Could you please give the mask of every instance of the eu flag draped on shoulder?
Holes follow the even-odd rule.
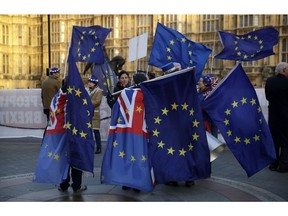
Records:
[[[170,62],[177,62],[181,64],[181,68],[184,69],[195,66],[196,68],[196,81],[199,80],[205,65],[212,50],[206,46],[192,41],[184,35],[175,30],[158,23],[157,26],[152,47],[151,53],[148,64],[160,68],[164,65]]]
[[[67,137],[69,145],[69,149],[68,160],[70,165],[75,168],[93,173],[94,163],[94,148],[95,142],[93,138],[92,123],[92,118],[94,114],[94,108],[88,93],[85,89],[84,84],[80,75],[76,64],[71,56],[69,60],[69,66],[67,84],[67,99],[66,116],[67,120],[66,125],[67,133]]]
[[[143,95],[141,89],[131,89],[125,88],[121,93],[113,107],[106,150],[102,161],[101,178],[101,184],[113,184],[126,186],[149,192],[153,190],[150,160],[148,153],[147,136],[146,124],[144,118],[144,112]]]
[[[273,51],[273,46],[277,44],[278,40],[279,32],[274,28],[270,27],[262,29],[253,31],[244,35],[237,35],[227,32],[219,31],[218,33],[220,37],[223,49],[219,54],[215,55],[215,58],[231,60],[246,61],[252,61],[260,59],[275,54]]]
[[[141,83],[140,86],[144,95],[145,112],[147,125],[149,136],[149,151],[155,179],[155,183],[165,183],[173,181],[186,181],[206,178],[210,177],[211,172],[210,157],[210,152],[209,150],[197,93],[194,68],[189,68],[184,70],[172,73],[150,81]]]
[[[225,79],[223,79],[204,101],[203,108],[208,114],[219,129],[229,148],[246,172],[249,177],[253,175],[274,161],[276,158],[272,137],[266,121],[264,117],[255,91],[240,63],[238,63],[227,76]]]
[[[97,25],[95,26],[86,27],[78,26],[73,26],[72,34],[72,38],[70,48],[69,55],[73,56],[74,61],[79,62],[93,62],[99,64],[103,64],[104,62],[104,56],[103,45],[105,40],[107,36],[111,31],[113,29],[107,28],[105,28]]]
[[[67,139],[65,125],[66,94],[60,89],[57,94],[53,98],[50,107],[50,120],[48,123],[44,136],[41,147],[33,179],[33,182],[42,183],[59,184],[66,178],[69,166],[67,157],[68,151]]]
[[[113,90],[116,84],[118,79],[115,73],[111,68],[109,64],[105,59],[103,64],[96,64],[93,66],[92,73],[94,75],[98,78],[99,82],[98,83],[99,87],[103,90],[103,95],[106,96],[110,93],[111,95],[113,92]]]

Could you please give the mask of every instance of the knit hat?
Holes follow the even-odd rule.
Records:
[[[206,74],[208,75],[202,75],[203,83],[207,85],[208,86],[210,86],[214,88],[218,83],[218,78],[211,74]]]
[[[88,80],[88,81],[93,83],[97,85],[98,84],[98,80],[96,76],[92,75]]]
[[[50,68],[49,72],[50,74],[55,73],[61,72],[60,71],[60,69],[56,67],[52,67],[54,68]]]

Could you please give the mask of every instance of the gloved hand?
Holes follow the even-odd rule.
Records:
[[[112,108],[115,102],[115,98],[109,91],[106,97],[107,99],[107,103],[112,110]]]

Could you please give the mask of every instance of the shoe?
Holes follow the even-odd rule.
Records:
[[[77,192],[81,192],[87,190],[87,186],[85,185],[81,185],[81,187],[79,189],[75,190],[73,188],[73,191],[77,193]]]
[[[288,169],[278,169],[277,171],[281,173],[287,173],[288,171]]]
[[[195,183],[194,181],[185,181],[185,185],[186,187],[190,187],[196,184]]]
[[[278,165],[274,164],[271,164],[269,167],[270,170],[273,171],[277,171],[277,169]]]
[[[288,172],[288,166],[286,165],[284,165],[280,164],[277,170],[277,171],[281,173],[285,173]]]
[[[131,188],[127,186],[122,186],[122,190],[129,190]]]
[[[58,191],[63,192],[68,192],[68,188],[66,189],[64,189],[59,186],[58,187]]]
[[[95,154],[100,154],[101,153],[101,149],[97,149],[95,152]]]
[[[178,182],[176,181],[172,181],[167,183],[164,185],[174,186],[178,186]]]
[[[133,188],[132,190],[135,192],[139,193],[141,191],[139,189]]]

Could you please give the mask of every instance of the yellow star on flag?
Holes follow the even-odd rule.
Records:
[[[172,110],[177,110],[178,105],[174,102],[175,103],[171,104],[172,108]]]
[[[171,147],[168,149],[166,150],[168,150],[168,154],[174,155],[173,154],[175,150]]]
[[[162,115],[168,115],[168,111],[170,111],[166,109],[166,106],[165,108],[160,111],[162,111]]]
[[[57,154],[55,154],[54,157],[55,160],[57,160],[61,157]]]
[[[179,156],[185,156],[186,151],[185,151],[183,147],[180,151],[179,149]]]
[[[123,159],[125,155],[124,151],[122,151],[118,153],[120,154],[118,156],[122,157]]]
[[[156,121],[153,123],[158,124],[160,125],[160,122],[163,120],[159,118],[161,117],[157,116],[159,117],[153,119]]]

